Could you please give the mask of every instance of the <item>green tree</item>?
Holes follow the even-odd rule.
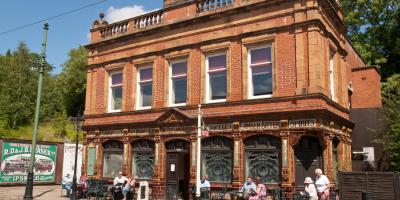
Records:
[[[390,164],[393,170],[400,171],[400,88],[400,74],[395,74],[388,78],[385,83],[383,83],[382,91],[383,103],[383,112],[385,123],[385,130],[380,132],[378,141],[384,144],[386,152],[389,152],[389,158]]]
[[[35,88],[37,77],[32,69],[33,64],[39,60],[39,56],[36,54],[30,53],[28,48],[24,43],[20,43],[16,50],[12,52],[8,51],[5,56],[0,56],[0,115],[3,120],[6,120],[5,126],[9,128],[16,128],[22,125],[29,123],[32,117],[35,106],[34,98],[36,93]]]
[[[377,65],[381,71],[383,80],[384,80],[391,75],[400,72],[400,36],[399,32],[400,28],[400,0],[341,0],[341,5],[345,13],[345,21],[349,30],[348,35],[356,49],[361,55],[361,57],[365,60],[367,65]]]
[[[86,86],[87,64],[87,51],[84,47],[80,46],[79,47],[70,51],[68,60],[62,65],[63,69],[61,73],[58,77],[59,79],[59,85],[62,95],[67,115],[70,116],[76,116],[78,112],[82,114],[84,109],[85,97]]]

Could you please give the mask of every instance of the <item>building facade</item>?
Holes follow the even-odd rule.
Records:
[[[365,66],[345,36],[346,27],[343,21],[343,13],[336,0],[164,0],[164,8],[141,16],[110,24],[101,17],[93,23],[91,31],[91,43],[85,47],[89,50],[84,132],[83,172],[94,178],[113,178],[120,169],[128,176],[149,181],[154,196],[169,199],[177,195],[187,199],[190,185],[195,185],[196,167],[201,167],[201,173],[208,176],[212,187],[240,188],[247,176],[260,177],[270,188],[279,187],[290,193],[302,187],[305,176],[314,177],[314,168],[321,168],[335,185],[337,170],[351,170],[351,147],[353,123],[350,119],[352,69]],[[210,134],[202,140],[201,166],[196,166],[196,153],[198,105],[201,105],[205,127]]]

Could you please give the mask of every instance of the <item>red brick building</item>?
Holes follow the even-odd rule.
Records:
[[[343,12],[336,1],[330,0],[164,0],[164,9],[109,25],[103,18],[95,21],[91,30],[91,43],[86,46],[89,51],[85,121],[83,172],[95,178],[112,178],[120,168],[126,175],[149,181],[155,195],[168,199],[175,194],[180,194],[184,199],[188,198],[188,185],[195,185],[196,159],[197,104],[201,104],[205,124],[211,134],[202,140],[202,155],[201,173],[208,176],[212,187],[240,187],[246,176],[259,176],[271,187],[280,187],[290,192],[303,185],[304,177],[313,176],[315,168],[320,168],[334,181],[336,170],[351,170],[351,137],[354,124],[350,120],[350,94],[353,102],[364,97],[352,88],[353,75],[365,71],[372,79],[379,78],[379,74],[363,68],[364,64],[345,37],[346,27],[343,21]]]

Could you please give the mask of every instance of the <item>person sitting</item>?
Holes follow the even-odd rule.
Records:
[[[86,174],[82,174],[82,176],[80,176],[79,183],[81,186],[81,196],[85,196],[87,189],[88,186],[87,183],[88,176],[87,178]]]
[[[132,191],[135,185],[135,179],[133,178],[128,178],[127,181],[125,181],[124,185],[122,187],[123,200],[126,200],[128,195],[128,193]]]
[[[67,197],[69,197],[71,192],[72,186],[72,179],[69,173],[67,173],[66,176],[65,175],[62,179],[62,189],[66,189],[67,191]]]
[[[265,185],[262,182],[261,177],[257,177],[256,180],[256,182],[257,188],[255,192],[251,192],[250,195],[249,200],[265,200],[266,198],[266,190],[267,190]]]
[[[304,192],[300,192],[300,194],[310,200],[318,200],[318,197],[316,188],[312,179],[310,178],[312,177],[306,177],[304,182],[305,186],[305,190]]]
[[[210,184],[206,177],[207,176],[202,176],[200,182],[199,187],[200,185],[200,190],[201,198],[206,199],[210,198],[209,197],[210,188]]]
[[[126,182],[128,181],[126,177],[124,176],[123,175],[122,171],[119,171],[117,177],[114,178],[113,185],[113,189],[112,187],[114,195],[118,193],[121,195],[122,191],[122,188],[125,183]]]
[[[254,195],[255,191],[256,193],[257,187],[253,182],[252,178],[251,177],[247,177],[246,183],[241,187],[240,192],[244,192],[243,193],[242,197],[245,199],[248,199],[253,192]]]

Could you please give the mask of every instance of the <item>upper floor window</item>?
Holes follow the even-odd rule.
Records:
[[[227,92],[227,69],[226,64],[227,60],[226,57],[226,53],[220,53],[218,54],[214,54],[207,56],[206,61],[206,102],[222,102],[226,100]]]
[[[121,111],[122,103],[122,96],[123,86],[122,88],[123,82],[123,73],[120,71],[116,72],[110,73],[109,78],[109,91],[108,110],[110,112],[117,112]]]
[[[272,63],[271,46],[262,46],[264,47],[251,48],[248,52],[248,59],[249,65],[248,63],[249,68],[248,73],[249,74],[248,81],[248,90],[249,98],[258,98],[271,97],[272,95],[273,82],[272,81]]]
[[[171,63],[170,68],[170,89],[169,104],[172,106],[185,105],[187,98],[187,63],[188,62],[180,60],[182,61],[176,61]]]
[[[137,95],[137,109],[147,109],[151,108],[152,102],[152,73],[153,68],[151,66],[147,67],[138,68],[138,74]]]
[[[330,88],[330,92],[331,98],[334,102],[336,100],[335,97],[335,88],[334,71],[335,65],[334,60],[335,52],[332,50],[330,50],[329,59],[329,74]]]

